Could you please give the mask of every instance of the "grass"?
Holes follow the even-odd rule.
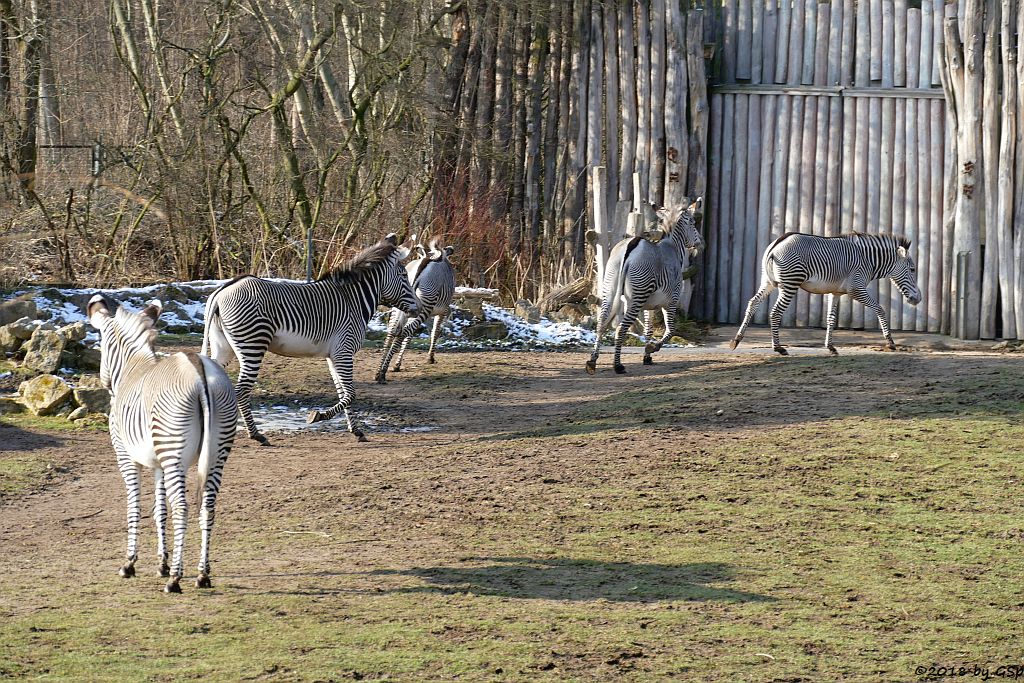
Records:
[[[1020,578],[1024,573],[1024,526],[1020,510],[1021,380],[1014,364],[993,364],[929,380],[929,357],[848,357],[823,362],[817,358],[696,364],[683,376],[654,377],[645,389],[616,393],[578,405],[569,424],[539,427],[390,457],[410,460],[369,477],[321,471],[314,486],[286,481],[261,491],[235,519],[250,532],[225,531],[217,540],[218,570],[249,565],[251,572],[217,577],[215,590],[170,601],[158,592],[151,566],[128,590],[107,566],[68,587],[71,564],[0,576],[0,676],[61,680],[490,680],[911,681],[917,666],[1019,664]],[[445,377],[447,391],[506,383],[509,371],[493,367],[475,375]],[[917,378],[913,389],[901,388],[893,377]],[[779,384],[800,389],[786,403]],[[409,538],[423,539],[424,548],[402,543]],[[316,533],[282,535],[299,527]]]
[[[5,454],[0,457],[0,501],[35,490],[54,478],[55,473],[59,473],[64,468],[55,468],[53,462],[44,457],[28,454]]]

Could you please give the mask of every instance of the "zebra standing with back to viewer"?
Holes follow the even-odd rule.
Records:
[[[656,243],[640,236],[620,241],[611,251],[606,268],[602,290],[602,303],[597,324],[595,348],[585,368],[590,375],[595,373],[602,335],[614,318],[621,313],[621,319],[616,330],[613,366],[616,373],[622,374],[626,371],[621,362],[621,348],[627,332],[643,310],[662,309],[666,331],[659,341],[646,343],[643,362],[646,366],[652,363],[651,354],[658,351],[673,336],[682,285],[683,262],[687,251],[694,257],[704,244],[696,226],[696,215],[701,209],[702,199],[698,198],[693,204],[659,209],[657,213],[666,236]]]
[[[407,263],[406,270],[419,304],[419,314],[410,321],[407,315],[397,308],[392,310],[382,358],[375,380],[379,383],[385,383],[387,371],[400,339],[401,343],[394,369],[395,373],[400,371],[402,361],[411,336],[416,333],[429,317],[434,316],[428,349],[427,364],[435,363],[434,353],[436,341],[441,324],[451,311],[451,304],[455,291],[455,273],[449,257],[455,250],[451,245],[438,250],[435,242],[431,242],[429,252],[418,246],[420,258]]]
[[[220,364],[194,353],[180,353],[158,360],[154,351],[155,323],[162,309],[157,299],[136,315],[120,307],[113,316],[103,296],[95,294],[87,304],[86,313],[92,325],[100,331],[101,381],[111,394],[109,432],[127,492],[128,543],[126,564],[119,571],[123,578],[134,577],[140,512],[140,466],[152,468],[156,487],[153,517],[157,529],[160,575],[169,578],[164,591],[179,594],[183,568],[183,544],[187,525],[186,470],[197,461],[199,480],[201,547],[197,588],[210,588],[209,542],[215,514],[215,502],[221,483],[222,469],[232,447],[238,412],[235,389]],[[169,567],[166,547],[167,500],[173,513],[174,547]]]
[[[730,346],[734,349],[738,346],[757,306],[776,288],[781,289],[778,298],[771,310],[770,318],[773,349],[782,355],[789,355],[780,342],[779,331],[783,314],[800,288],[811,293],[828,295],[828,312],[825,345],[831,355],[839,355],[832,342],[840,295],[848,294],[876,314],[889,350],[896,350],[883,309],[867,289],[869,282],[881,278],[889,278],[912,306],[918,304],[922,297],[916,281],[915,263],[909,254],[910,240],[889,234],[870,235],[858,233],[829,237],[787,232],[769,245],[762,258],[762,276],[760,288],[749,301],[743,321]]]
[[[237,384],[239,408],[249,436],[263,445],[270,443],[257,429],[251,410],[251,393],[265,354],[268,350],[281,356],[326,358],[338,394],[338,403],[324,411],[311,410],[307,418],[308,424],[330,419],[344,411],[349,431],[360,441],[366,440],[362,431],[354,426],[349,410],[353,397],[353,357],[364,341],[368,323],[378,304],[396,307],[410,315],[417,313],[417,302],[405,272],[398,261],[408,255],[408,249],[399,246],[393,232],[376,244],[362,251],[349,262],[314,282],[298,283],[267,280],[248,275],[233,279],[215,291],[207,300],[202,351],[224,365],[235,355],[240,366]]]

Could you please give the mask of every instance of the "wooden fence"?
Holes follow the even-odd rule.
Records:
[[[727,0],[710,16],[717,50],[710,97],[709,166],[706,223],[708,242],[701,286],[690,312],[722,322],[738,323],[759,282],[761,254],[769,242],[787,230],[827,236],[852,231],[891,232],[911,238],[924,300],[914,308],[887,281],[873,286],[894,330],[943,331],[943,301],[950,289],[949,236],[945,234],[943,211],[947,160],[951,158],[941,80],[944,0],[782,0]],[[822,296],[800,292],[784,321],[786,325],[819,326],[826,322]],[[877,328],[877,319],[843,296],[839,319],[840,327]],[[755,321],[765,323],[768,309],[763,305]]]

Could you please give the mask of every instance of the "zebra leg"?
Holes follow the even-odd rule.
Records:
[[[596,363],[599,356],[601,339],[613,317],[613,306],[610,299],[606,299],[602,304],[598,317],[595,333],[596,338],[594,348],[590,360],[585,364],[586,372],[592,375],[596,373]]]
[[[650,354],[660,351],[663,346],[674,335],[675,329],[676,314],[677,306],[673,304],[668,308],[662,308],[662,313],[665,327],[665,331],[661,339],[656,342],[650,342],[645,345],[644,365],[653,365],[653,360]]]
[[[653,360],[651,356],[653,345],[650,340],[653,333],[653,311],[649,309],[643,311],[644,322],[643,325],[643,336],[646,343],[643,358],[643,365],[653,365]]]
[[[170,570],[170,576],[164,590],[168,593],[180,593],[181,589],[179,584],[183,574],[183,548],[187,525],[187,503],[185,493],[185,474],[182,469],[180,453],[166,454],[162,459],[166,465],[162,465],[164,470],[165,483],[173,520],[174,538],[174,544]],[[155,444],[159,458],[160,452],[159,444]]]
[[[618,374],[625,374],[626,370],[621,361],[621,349],[626,335],[638,316],[639,311],[628,310],[623,313],[623,317],[616,331],[615,340],[615,348],[613,362],[613,369]]]
[[[351,354],[338,353],[328,358],[328,364],[335,384],[339,399],[338,403],[324,411],[311,411],[307,418],[307,423],[311,424],[330,419],[344,412],[349,431],[361,442],[367,441],[364,432],[356,427],[349,412],[354,393],[352,389],[353,363]]]
[[[749,301],[746,310],[742,323],[730,345],[730,349],[736,349],[743,337],[744,333],[758,306],[768,297],[775,287],[770,283],[765,283],[762,286]]]
[[[832,342],[833,331],[836,323],[840,297],[835,294],[830,293],[828,296],[828,311],[825,346],[831,355],[836,356],[838,353]]]
[[[784,356],[788,355],[788,351],[781,345],[779,335],[779,329],[781,325],[783,314],[790,304],[796,294],[797,288],[791,288],[781,287],[778,299],[772,308],[770,316],[773,350]]]
[[[249,437],[264,446],[270,445],[268,439],[258,431],[252,414],[251,403],[251,395],[266,351],[261,351],[250,355],[236,354],[239,360],[240,368],[236,386],[238,406]]]
[[[219,489],[223,466],[230,451],[230,445],[227,449],[222,447],[218,451],[217,461],[213,469],[207,478],[202,492],[201,507],[199,514],[199,524],[201,532],[201,539],[200,558],[198,566],[198,574],[195,584],[196,588],[209,588],[213,586],[210,580],[209,547],[210,538],[215,518],[215,504]]]
[[[861,303],[867,308],[873,311],[878,319],[883,336],[887,342],[886,349],[890,351],[896,350],[896,346],[893,340],[884,312],[882,308],[866,288],[861,287],[851,293],[855,300]]]
[[[128,528],[126,562],[120,569],[119,573],[122,578],[130,578],[135,576],[135,563],[138,557],[137,551],[138,528],[140,516],[140,496],[139,467],[125,452],[118,452],[117,457],[119,469],[125,483],[127,498],[127,524]]]
[[[386,374],[396,347],[397,339],[396,334],[389,330],[383,346],[383,354],[375,378],[375,382],[382,384],[386,383]]]
[[[162,468],[156,467],[153,471],[155,486],[155,495],[153,511],[153,518],[157,532],[157,553],[159,565],[159,573],[161,577],[169,577],[168,555],[166,545],[167,501]]]
[[[394,372],[401,372],[401,364],[404,358],[404,355],[408,346],[410,338],[406,337],[408,338],[403,339],[399,352],[396,359],[395,365],[392,370]]]
[[[436,342],[443,316],[439,315],[434,318],[431,332],[429,345],[427,363],[432,364],[436,363],[434,355]],[[403,353],[404,351],[404,345],[403,347]]]

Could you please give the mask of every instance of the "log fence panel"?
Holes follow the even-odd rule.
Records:
[[[704,313],[716,322],[738,324],[759,281],[761,255],[769,243],[787,230],[832,237],[849,231],[890,232],[911,238],[924,302],[911,307],[888,281],[872,286],[894,330],[940,331],[943,322],[949,279],[944,208],[947,203],[945,173],[951,149],[947,141],[945,96],[941,86],[944,0],[827,0],[735,0],[723,4],[723,21],[715,25],[715,44],[727,46],[717,79],[712,79],[708,217],[709,253],[704,272]],[[822,296],[800,292],[784,318],[784,325],[824,326],[828,317]],[[875,316],[843,296],[838,327],[877,329]],[[765,324],[774,296],[755,314],[754,323]],[[721,35],[748,26],[750,37]]]

